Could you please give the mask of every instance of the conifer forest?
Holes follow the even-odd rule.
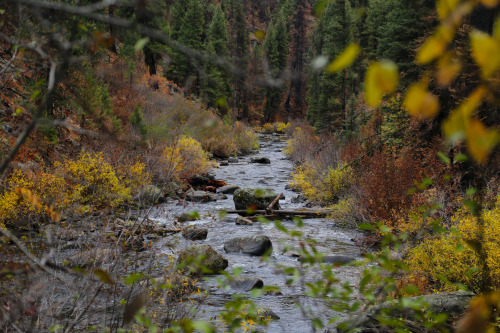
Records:
[[[0,0],[0,332],[152,332],[268,332],[272,333],[423,332],[492,333],[500,330],[500,0]]]

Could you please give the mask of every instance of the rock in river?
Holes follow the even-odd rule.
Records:
[[[257,156],[259,157],[255,157],[251,158],[251,163],[265,164],[269,164],[271,163],[269,158],[265,157],[263,157]]]
[[[236,218],[236,222],[235,220],[236,225],[251,225],[254,223],[251,220],[245,217],[238,215]]]
[[[262,210],[267,208],[275,198],[277,195],[275,192],[267,190],[257,189],[245,188],[243,189],[239,189],[234,192],[233,200],[235,204],[235,209],[240,210],[245,210],[249,207],[254,206],[258,210]],[[273,208],[277,210],[281,208],[277,202]]]
[[[200,191],[195,191],[191,190],[187,192],[186,193],[186,200],[196,202],[203,202],[216,201],[215,196],[214,194],[210,192]]]
[[[193,228],[189,229],[187,229],[183,230],[182,235],[185,238],[191,240],[203,240],[207,238],[208,230],[209,229],[203,228],[199,229]]]
[[[227,185],[219,188],[217,190],[218,193],[229,194],[233,194],[236,190],[240,188],[240,186],[236,185]]]
[[[239,276],[227,280],[226,282],[232,289],[245,291],[249,291],[253,289],[259,289],[263,288],[264,284],[262,280],[261,279],[256,277],[243,276]]]
[[[221,255],[216,251],[209,245],[194,245],[196,246],[189,247],[185,249],[180,252],[177,261],[179,263],[181,263],[189,261],[199,257],[203,258],[201,264],[211,271],[210,273],[217,274],[224,270],[228,267],[228,260]],[[193,273],[198,274],[210,274],[203,271],[198,267],[189,267]]]
[[[269,251],[272,251],[272,243],[268,236],[261,235],[256,235],[252,236],[240,237],[234,238],[229,240],[224,243],[224,249],[226,253],[237,253],[241,252],[247,254],[259,256],[265,255],[264,254]]]

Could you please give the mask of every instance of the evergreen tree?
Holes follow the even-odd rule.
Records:
[[[178,31],[174,31],[174,35],[178,37],[179,42],[197,51],[201,51],[204,50],[204,29],[205,25],[204,16],[203,5],[200,0],[189,0],[186,5],[186,10],[182,22]],[[200,66],[197,60],[180,51],[176,50],[173,54],[173,59],[169,69],[169,73],[176,82],[184,82],[193,76],[196,76],[192,89],[199,96],[200,81],[199,68]]]
[[[242,0],[235,0],[234,11],[234,20],[233,24],[236,30],[234,43],[235,47],[234,56],[235,54],[235,63],[237,67],[242,73],[246,73],[249,61],[248,56],[249,49],[248,40],[248,33],[245,16],[243,10],[243,5]],[[236,89],[236,95],[237,105],[233,106],[243,109],[242,115],[243,119],[248,119],[247,90],[245,88],[246,74],[237,74],[234,78],[234,89]]]
[[[281,11],[278,20],[275,24],[270,24],[267,30],[266,38],[264,43],[264,47],[272,78],[277,79],[286,67],[288,54],[288,38],[283,15]],[[264,107],[264,122],[270,122],[274,121],[280,105],[282,97],[283,87],[279,86],[271,86],[266,88],[265,95],[266,99]]]
[[[217,102],[222,99],[226,100],[230,93],[230,89],[228,76],[220,66],[216,64],[210,63],[206,65],[207,79],[204,85],[204,94],[208,106],[217,107],[221,113],[225,113],[227,111],[227,107]],[[227,47],[228,39],[227,24],[224,13],[220,5],[217,5],[213,18],[209,28],[207,39],[207,54],[214,55],[221,57],[228,57],[228,51]]]
[[[347,98],[349,85],[352,75],[351,70],[346,70],[338,73],[312,73],[309,81],[308,98],[309,107],[308,112],[308,119],[318,130],[332,130],[340,127],[345,123]],[[350,4],[348,0],[338,0],[329,2],[322,15],[316,31],[316,35],[313,40],[313,57],[326,56],[330,61],[336,58],[345,48],[350,43],[352,38],[350,13],[351,9]]]

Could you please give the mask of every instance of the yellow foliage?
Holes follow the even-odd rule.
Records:
[[[297,167],[292,174],[291,186],[296,189],[302,191],[309,200],[325,202],[331,202],[343,194],[341,193],[352,183],[353,171],[350,166],[341,165],[334,169],[329,168],[327,172],[322,171],[310,164],[306,163]]]
[[[381,62],[374,62],[368,67],[365,79],[365,99],[367,104],[373,107],[377,106],[380,102],[384,94],[390,94],[394,92],[397,86],[399,79],[398,66],[390,61],[383,61]]]
[[[411,86],[408,90],[403,103],[404,106],[411,115],[416,116],[421,116],[425,118],[434,118],[437,114],[439,110],[439,101],[436,95],[434,95],[427,90],[427,85],[420,83],[416,83]]]
[[[26,224],[28,219],[36,217],[41,218],[48,216],[55,220],[59,218],[54,210],[60,210],[66,208],[68,203],[65,199],[66,192],[64,179],[56,175],[43,172],[36,174],[31,173],[25,174],[20,170],[15,170],[6,182],[8,190],[0,195],[0,223],[5,225],[14,224],[18,221],[24,220]]]
[[[276,131],[280,133],[282,133],[292,125],[290,123],[278,122],[276,125]]]
[[[117,171],[121,179],[123,179],[123,184],[130,189],[130,194],[137,194],[142,187],[151,183],[152,178],[151,174],[146,171],[146,165],[140,161],[136,161],[134,164],[127,166],[121,168]]]
[[[214,163],[210,161],[210,154],[204,151],[200,143],[195,139],[188,136],[183,136],[172,146],[166,147],[162,156],[164,165],[164,169],[168,180],[183,179],[208,172],[210,168],[214,166]]]
[[[420,272],[436,282],[437,289],[441,291],[456,290],[457,286],[436,280],[441,275],[451,282],[463,284],[471,290],[478,290],[481,278],[479,257],[472,247],[466,244],[473,244],[480,241],[480,232],[478,219],[463,207],[452,218],[452,222],[456,227],[457,232],[441,235],[435,238],[425,240],[409,252],[406,262],[413,272]],[[500,238],[500,196],[495,204],[492,209],[483,211],[481,217],[484,223],[484,232],[485,238],[482,245],[488,256],[487,260],[493,284],[500,285],[500,248],[497,243]]]
[[[105,161],[102,153],[93,154],[82,152],[76,161],[66,160],[60,165],[55,166],[64,174],[69,186],[72,190],[69,197],[72,202],[77,202],[84,205],[90,205],[96,208],[111,207],[116,207],[123,203],[131,198],[130,188],[127,188],[118,178],[114,168],[109,163]]]

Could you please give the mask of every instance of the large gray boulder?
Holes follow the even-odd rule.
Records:
[[[381,315],[394,319],[403,319],[416,322],[414,310],[410,308],[396,309],[396,300],[391,302],[385,302],[373,307],[367,311],[341,322],[337,326],[337,333],[350,332],[354,330],[357,332],[393,332],[394,330],[380,324],[376,318]],[[448,319],[447,324],[449,328],[457,318],[464,314],[468,307],[471,300],[475,295],[470,292],[459,291],[461,292],[452,292],[420,296],[410,298],[412,302],[421,301],[425,304],[421,308],[422,311],[431,310],[434,314],[445,313],[448,315]],[[424,327],[422,331],[428,331]]]
[[[257,210],[262,210],[267,208],[275,198],[278,195],[274,192],[269,190],[245,188],[243,189],[239,189],[234,192],[233,200],[235,204],[235,209],[240,210],[245,210],[249,208],[249,207],[253,207]],[[273,208],[277,210],[280,209],[279,202],[277,202]]]
[[[228,260],[221,255],[216,251],[209,245],[197,245],[195,246],[189,247],[181,251],[177,259],[177,263],[186,263],[187,267],[184,269],[189,269],[192,273],[200,275],[205,274],[217,274],[224,270],[228,267]],[[201,265],[208,270],[198,267],[196,267],[192,264],[188,264],[191,262],[198,262],[199,257],[201,260]]]
[[[226,253],[243,253],[252,255],[261,256],[267,252],[272,250],[272,243],[268,236],[262,235],[255,235],[253,236],[240,237],[234,238],[229,240],[224,243],[224,249]]]

